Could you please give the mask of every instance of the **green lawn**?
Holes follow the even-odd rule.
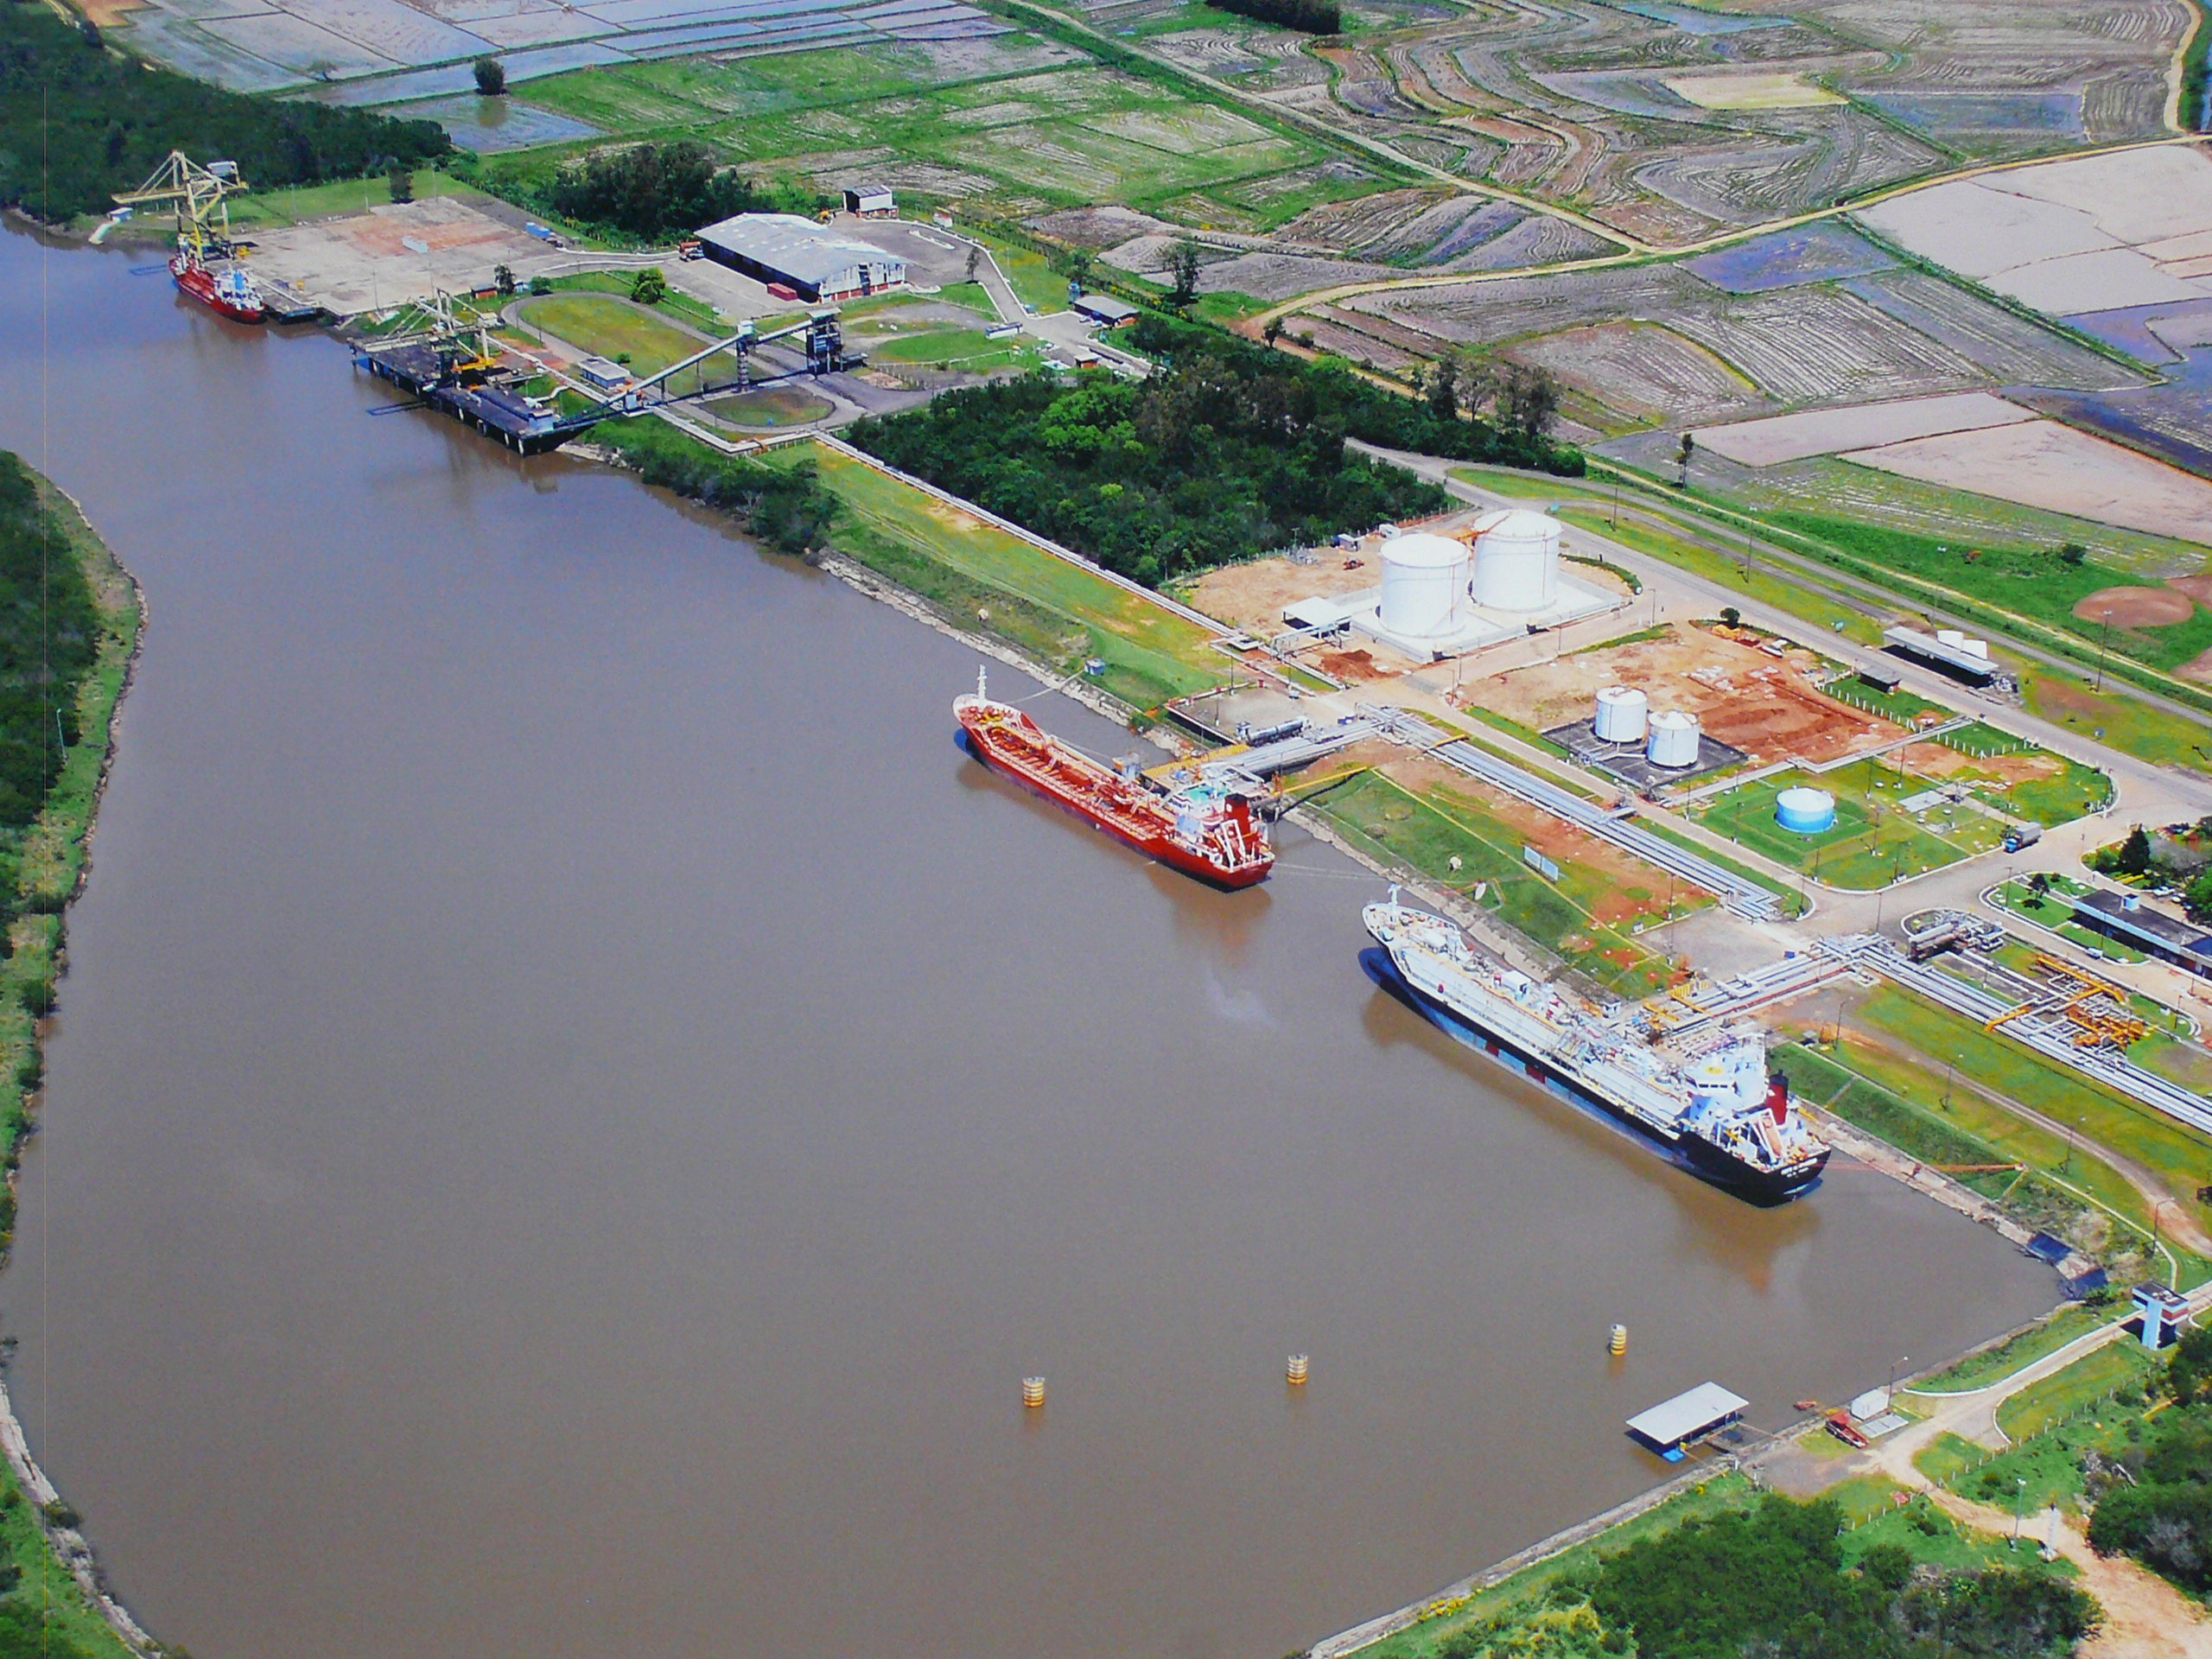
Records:
[[[1694,818],[1706,829],[1835,887],[1857,891],[1870,891],[1902,878],[1938,868],[1999,845],[2004,831],[1997,821],[1962,806],[1942,805],[1916,817],[1899,810],[1895,803],[1932,787],[1931,782],[1876,766],[1847,768],[1820,776],[1793,770],[1759,779],[1691,809]],[[1804,836],[1783,829],[1776,820],[1776,798],[1785,789],[1803,786],[1824,790],[1837,798],[1835,827],[1821,834]]]
[[[958,369],[976,372],[1034,359],[1036,353],[1020,339],[993,340],[979,328],[950,327],[888,336],[867,344],[866,350],[870,360]]]
[[[2044,1433],[2090,1404],[2101,1400],[2126,1384],[2141,1379],[2155,1368],[2155,1361],[2137,1344],[2123,1338],[2113,1341],[2012,1395],[1999,1406],[1997,1415],[1999,1427],[2014,1441],[2025,1441]]]
[[[1972,1390],[1988,1386],[2107,1324],[2112,1315],[2106,1310],[2069,1303],[1996,1346],[1966,1358],[1939,1375],[1915,1385],[1917,1390],[1936,1393]]]
[[[649,376],[701,350],[709,343],[622,299],[602,294],[571,293],[533,297],[523,302],[518,314],[524,321],[584,351],[625,363],[639,376]],[[688,395],[712,384],[735,382],[740,365],[734,353],[719,353],[666,383],[672,395]]]
[[[715,338],[723,338],[736,331],[726,324],[716,308],[671,288],[650,308]],[[631,271],[594,271],[572,274],[549,279],[552,292],[590,292],[613,295],[627,299],[637,276]],[[761,332],[767,332],[769,323],[760,324]]]
[[[2103,691],[2094,690],[2083,673],[2024,664],[2018,672],[2027,709],[2039,717],[2088,733],[2113,747],[2153,764],[2178,766],[2201,772],[2212,772],[2212,742],[2204,717],[2165,712],[2143,703],[2108,680]]]
[[[1665,987],[1671,968],[1619,925],[1599,922],[1592,912],[1613,889],[1609,872],[1562,860],[1560,881],[1554,884],[1522,862],[1521,833],[1494,814],[1471,790],[1435,790],[1416,794],[1381,772],[1369,770],[1319,797],[1315,807],[1359,845],[1471,897],[1478,883],[1485,890],[1478,901],[1527,937],[1618,995],[1642,996]],[[1653,872],[1656,887],[1631,887],[1624,894],[1657,918],[1667,906],[1664,878]],[[1702,894],[1675,893],[1677,914],[1707,901]]]
[[[2027,1103],[2052,1119],[2078,1124],[2089,1144],[2104,1147],[2155,1173],[2180,1203],[2202,1219],[2205,1212],[2193,1195],[2212,1173],[2212,1141],[1953,1013],[1891,985],[1868,995],[1860,1012],[1866,1022],[1947,1065],[1955,1057],[1959,1074],[2005,1097]],[[2053,1172],[2066,1166],[2069,1179],[2143,1228],[2150,1224],[2147,1206],[2131,1185],[2113,1185],[2096,1173],[2106,1166],[2069,1154],[2068,1142],[1955,1088],[1944,1116],[2037,1168]],[[1866,1064],[1895,1065],[1869,1055]],[[1916,1085],[1923,1094],[1929,1085],[1924,1078]]]
[[[834,451],[807,444],[771,452],[771,465],[814,461],[823,484],[835,493],[846,508],[834,544],[940,607],[965,626],[997,633],[1046,666],[1068,671],[1095,657],[1107,664],[1097,683],[1138,709],[1219,683],[1226,677],[1227,660],[1210,648],[1208,632],[1159,605]]]

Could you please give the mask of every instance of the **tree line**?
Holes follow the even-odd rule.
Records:
[[[436,160],[451,149],[445,130],[433,120],[397,120],[368,111],[234,93],[109,52],[91,24],[73,28],[41,6],[0,3],[0,204],[54,224],[111,209],[113,194],[140,184],[172,148],[183,149],[196,160],[234,159],[249,184],[267,188],[364,176]]]
[[[1842,1510],[1830,1499],[1802,1504],[1770,1494],[1755,1506],[1694,1520],[1559,1578],[1537,1603],[1450,1636],[1437,1645],[1438,1659],[1587,1659],[1637,1655],[1658,1659],[2063,1659],[2100,1625],[2097,1603],[2068,1581],[2038,1567],[1947,1571],[1925,1563],[1956,1535],[1951,1522],[1929,1506],[1914,1510],[1910,1526],[1923,1551],[1896,1542],[1878,1542],[1847,1560]]]
[[[659,143],[645,143],[594,151],[563,165],[542,188],[545,206],[560,217],[590,229],[647,242],[664,242],[741,213],[777,211],[777,200],[724,164],[703,144],[690,140]]]
[[[1300,373],[1244,374],[1218,358],[1197,354],[1139,383],[1090,375],[1071,386],[1043,374],[952,392],[909,413],[859,422],[846,434],[852,442],[899,467],[1086,555],[1108,569],[1150,585],[1192,571],[1447,508],[1446,493],[1401,470],[1347,452],[1344,416],[1329,400],[1330,383]]]
[[[812,461],[782,468],[715,451],[650,416],[603,422],[593,430],[593,442],[616,452],[650,484],[729,514],[743,524],[749,534],[774,550],[797,557],[825,543],[837,499],[819,483]]]
[[[1337,0],[1205,0],[1209,6],[1281,27],[1316,35],[1331,35],[1341,33],[1341,15]]]
[[[1446,458],[1497,463],[1573,477],[1583,476],[1586,464],[1580,452],[1548,436],[1560,407],[1556,385],[1543,372],[1508,365],[1495,371],[1452,360],[1422,385],[1422,396],[1410,399],[1364,379],[1346,362],[1325,357],[1310,364],[1271,348],[1281,330],[1271,324],[1268,346],[1255,345],[1214,329],[1155,315],[1141,317],[1131,328],[1135,348],[1171,365],[1210,359],[1224,372],[1248,378],[1292,377],[1310,385],[1316,397],[1342,422],[1347,435],[1384,447]]]
[[[2085,1466],[2087,1491],[2095,1501],[2088,1531],[2088,1542],[2101,1554],[2126,1554],[2198,1597],[2212,1592],[2212,1326],[2196,1325],[2182,1332],[2169,1362],[2162,1384],[2171,1408],[2154,1418],[2154,1433],[2131,1441],[2110,1457],[2091,1452]]]

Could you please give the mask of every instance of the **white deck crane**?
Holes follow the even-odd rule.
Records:
[[[230,251],[227,199],[247,189],[235,162],[217,159],[202,167],[181,150],[172,150],[151,175],[135,190],[113,195],[121,210],[167,203],[176,218],[179,247],[197,259],[207,257],[212,242],[218,255]],[[110,215],[111,225],[124,215],[119,213]]]

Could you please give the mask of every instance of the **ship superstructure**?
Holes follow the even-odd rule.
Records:
[[[1796,1109],[1783,1079],[1768,1075],[1763,1038],[1718,1034],[1704,1039],[1694,1053],[1671,1053],[1631,1026],[1607,1020],[1554,987],[1482,955],[1449,920],[1400,902],[1394,889],[1389,901],[1366,906],[1363,920],[1377,944],[1362,952],[1362,964],[1376,982],[1453,1036],[1531,1079],[1584,1103],[1593,1104],[1642,1131],[1708,1179],[1753,1198],[1773,1201],[1796,1196],[1818,1178],[1830,1150]]]
[[[1130,768],[1116,768],[1046,733],[1020,708],[989,697],[983,672],[979,671],[976,691],[953,702],[961,746],[974,758],[1018,779],[1127,844],[1187,874],[1224,888],[1243,888],[1266,878],[1275,855],[1248,796],[1236,788],[1196,777],[1164,785]]]

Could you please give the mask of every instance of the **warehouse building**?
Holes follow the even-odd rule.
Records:
[[[793,296],[811,302],[837,302],[902,287],[907,280],[905,260],[804,218],[788,214],[747,213],[700,230],[697,237],[708,256],[765,283],[789,290]]]
[[[1140,315],[1139,308],[1126,301],[1105,295],[1084,294],[1073,300],[1071,309],[1100,327],[1117,327],[1133,321]]]

